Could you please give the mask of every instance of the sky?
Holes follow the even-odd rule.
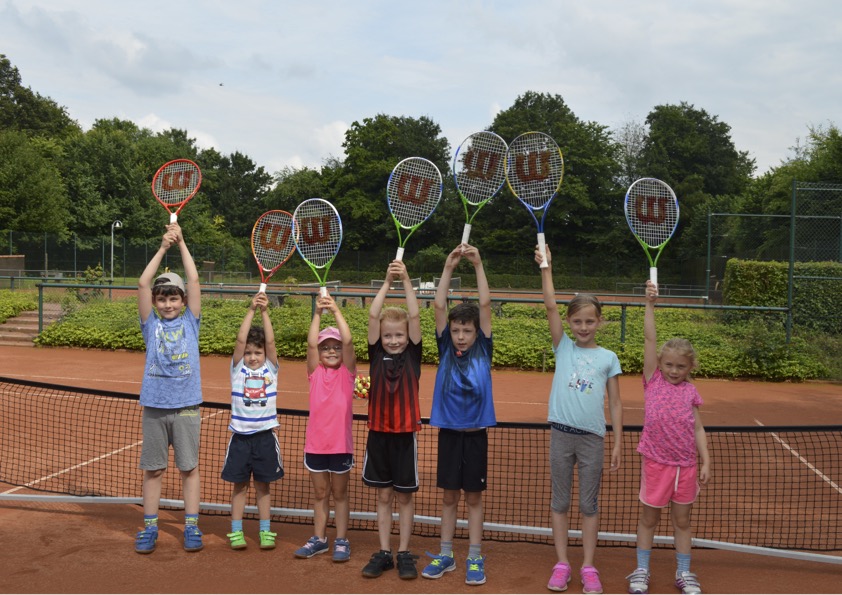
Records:
[[[528,91],[561,96],[579,119],[615,129],[630,121],[643,122],[654,106],[686,102],[730,125],[734,146],[756,160],[759,175],[793,156],[792,147],[803,143],[811,127],[842,126],[842,2],[827,0],[447,0],[412,2],[376,0],[204,0],[0,0],[0,50],[19,71],[24,85],[60,104],[87,131],[97,119],[120,118],[157,132],[171,128],[186,130],[201,148],[214,147],[225,155],[240,151],[272,174],[284,168],[319,167],[329,158],[343,158],[342,142],[349,125],[377,115],[427,117],[439,124],[453,151],[469,134],[489,127],[495,115]]]

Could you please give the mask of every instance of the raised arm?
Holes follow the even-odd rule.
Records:
[[[185,272],[185,278],[187,293],[187,305],[195,317],[199,318],[201,314],[201,288],[199,274],[194,261],[185,241],[180,227],[177,222],[169,224],[168,229],[172,229],[176,233],[178,240],[178,244]]]
[[[330,298],[324,297],[318,297],[316,305],[308,332],[307,339],[307,371],[308,375],[312,374],[317,368],[320,362],[318,343],[318,336],[320,331],[321,321],[321,314],[325,306],[322,305]],[[334,300],[330,299],[331,303]]]
[[[646,300],[644,320],[644,356],[643,371],[644,377],[647,381],[651,378],[658,366],[657,339],[655,315],[655,305],[658,295],[657,286],[647,279],[646,284]]]
[[[168,250],[177,240],[177,235],[168,228],[162,238],[161,244],[156,252],[152,257],[139,278],[138,283],[138,310],[141,321],[144,322],[149,318],[153,308],[152,285],[164,256]]]
[[[343,354],[343,364],[352,374],[356,374],[356,355],[351,331],[340,309],[333,298],[328,295],[331,305],[326,307],[334,314],[337,329],[339,330],[342,344]]]
[[[492,330],[492,320],[491,297],[489,288],[479,250],[475,247],[463,243],[463,256],[473,265],[475,270],[479,304],[480,327],[486,337],[490,337]]]
[[[542,280],[542,285],[543,297],[554,349],[561,341],[564,332],[562,319],[558,310],[558,306],[555,297],[555,293],[552,275],[552,258],[549,246],[546,246],[546,258],[547,266],[540,269]],[[536,247],[534,254],[535,261],[540,266],[543,260],[540,250]]]
[[[233,364],[239,362],[244,356],[249,331],[252,325],[253,319],[256,311],[259,307],[256,295],[252,300],[241,324],[239,328],[232,357]]]
[[[406,302],[408,315],[408,335],[410,340],[415,344],[420,343],[422,339],[420,317],[420,309],[415,289],[412,285],[411,279],[407,270],[404,262],[396,260],[390,266],[390,270],[394,268],[394,275],[402,280],[404,288]]]
[[[261,292],[257,294],[258,304],[261,314],[265,337],[265,358],[277,367],[279,364],[278,360],[277,349],[274,330],[269,312],[269,300],[267,295]]]
[[[386,274],[384,282],[372,302],[369,311],[368,334],[368,344],[373,345],[380,339],[380,315],[393,278],[392,273],[392,264],[390,264]]]
[[[443,269],[436,292],[434,300],[434,306],[437,336],[441,336],[447,326],[448,320],[448,298],[450,285],[453,273],[463,255],[463,244],[459,244],[447,257]]]

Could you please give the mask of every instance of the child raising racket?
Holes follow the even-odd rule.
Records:
[[[662,509],[669,506],[674,532],[677,566],[675,585],[685,594],[702,592],[696,575],[690,571],[692,533],[690,524],[691,508],[700,490],[699,481],[705,485],[710,479],[710,459],[705,432],[698,409],[702,400],[694,385],[687,380],[696,365],[696,354],[690,342],[685,339],[673,338],[664,343],[659,354],[657,345],[655,309],[658,294],[656,285],[647,280],[644,326],[644,363],[643,367],[644,403],[644,428],[637,450],[642,456],[640,499],[642,506],[637,535],[637,568],[628,577],[630,594],[648,593],[650,577],[650,559],[655,530],[660,520]]]

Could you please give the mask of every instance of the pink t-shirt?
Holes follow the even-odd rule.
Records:
[[[649,382],[643,379],[645,404],[644,411],[644,427],[637,451],[658,463],[685,467],[695,465],[697,461],[697,450],[695,440],[695,424],[694,407],[699,407],[702,403],[701,397],[693,384],[685,381],[678,385],[672,385],[664,379],[657,367]]]
[[[355,375],[343,365],[338,368],[328,368],[320,364],[309,377],[310,387],[309,399],[310,411],[305,440],[305,452],[313,454],[341,454],[354,452],[352,427],[353,417],[353,391]]]

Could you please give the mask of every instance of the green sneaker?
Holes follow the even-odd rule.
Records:
[[[236,550],[245,549],[247,546],[244,536],[244,532],[242,530],[226,534],[230,541],[230,545],[232,549]]]
[[[269,531],[259,531],[260,545],[260,549],[273,549],[276,547],[275,540],[277,533]]]

